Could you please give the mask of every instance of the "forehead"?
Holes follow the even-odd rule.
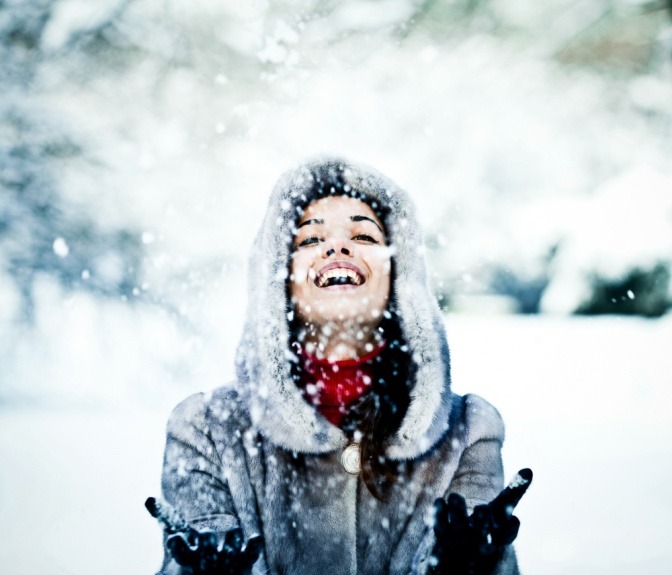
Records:
[[[380,219],[371,208],[368,204],[358,199],[347,196],[329,196],[315,200],[306,207],[300,219],[300,222],[310,219],[320,219],[326,222],[344,219],[348,221],[351,216],[358,215],[366,216],[374,220],[380,227],[384,229],[383,224]]]

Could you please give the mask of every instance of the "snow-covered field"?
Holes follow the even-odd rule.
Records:
[[[506,472],[509,476],[524,465],[535,469],[535,482],[517,509],[523,524],[517,545],[521,567],[527,575],[623,575],[635,573],[666,575],[672,572],[672,530],[669,519],[672,508],[672,423],[669,408],[672,397],[672,316],[653,321],[612,317],[584,319],[544,317],[451,315],[446,321],[453,354],[454,389],[459,392],[473,391],[486,397],[500,409],[507,423]],[[158,494],[164,423],[175,391],[174,385],[154,401],[98,401],[95,406],[68,407],[68,402],[51,398],[38,406],[4,406],[0,412],[0,564],[7,575],[137,575],[155,572],[161,559],[160,530],[142,507],[146,496]]]
[[[619,575],[642,573],[663,575],[672,572],[672,528],[668,519],[672,509],[672,419],[669,408],[672,397],[672,316],[655,321],[613,317],[575,319],[534,317],[472,318],[454,317],[448,320],[449,337],[452,344],[456,391],[476,390],[498,406],[508,426],[504,456],[507,476],[527,465],[535,470],[535,482],[517,510],[522,524],[518,547],[521,566],[525,574]]]
[[[539,309],[566,316],[451,315],[447,319],[456,391],[480,393],[500,409],[507,424],[506,474],[532,466],[536,480],[518,508],[522,526],[517,546],[524,575],[672,574],[672,390],[672,313],[658,320],[567,317],[591,296],[593,278],[621,282],[632,270],[672,269],[670,137],[672,133],[671,28],[665,5],[638,0],[565,0],[501,2],[379,0],[277,2],[56,0],[0,4],[0,239],[0,575],[137,575],[155,572],[161,560],[161,531],[142,506],[146,496],[158,494],[165,422],[172,405],[188,394],[230,380],[245,298],[244,262],[272,185],[281,172],[308,156],[330,151],[376,167],[407,189],[416,200],[434,286],[455,297],[450,309],[502,310],[481,300],[497,293],[497,272],[505,270],[523,286],[549,279]],[[629,300],[646,301],[645,292],[627,290]]]

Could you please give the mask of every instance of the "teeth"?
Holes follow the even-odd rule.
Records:
[[[322,287],[326,284],[329,279],[334,278],[338,278],[347,277],[351,279],[354,285],[361,285],[362,282],[360,276],[353,270],[345,268],[334,268],[326,272],[319,276],[317,283],[318,287]]]

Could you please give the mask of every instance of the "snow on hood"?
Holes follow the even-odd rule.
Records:
[[[324,181],[340,181],[386,207],[388,212],[384,220],[395,263],[394,291],[402,326],[402,332],[417,365],[411,389],[411,403],[399,430],[389,443],[387,452],[390,457],[400,459],[416,457],[430,449],[447,430],[451,403],[449,351],[438,306],[428,286],[420,231],[409,196],[393,182],[375,170],[337,158],[323,157],[308,161],[283,175],[276,184],[269,201],[267,212],[254,242],[249,263],[248,305],[244,330],[237,352],[238,381],[248,397],[252,421],[267,439],[287,449],[301,452],[324,453],[344,447],[347,442],[345,434],[318,414],[302,397],[291,378],[290,363],[293,357],[289,349],[289,306],[286,287],[295,219],[316,179]]]

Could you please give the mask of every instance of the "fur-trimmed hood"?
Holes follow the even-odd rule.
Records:
[[[387,455],[394,459],[414,458],[429,450],[447,431],[451,406],[449,352],[440,311],[428,286],[420,231],[409,196],[393,182],[375,170],[332,157],[311,160],[284,174],[278,181],[270,198],[267,212],[253,246],[249,262],[249,296],[245,327],[237,352],[237,367],[239,383],[244,389],[253,423],[268,440],[287,449],[307,453],[327,453],[344,447],[347,442],[344,432],[330,423],[304,400],[291,377],[290,364],[293,358],[289,348],[290,334],[287,295],[287,280],[296,217],[306,202],[306,196],[317,181],[345,185],[386,207],[385,225],[395,264],[394,290],[403,335],[410,349],[415,366],[408,410],[398,431],[387,447]]]

